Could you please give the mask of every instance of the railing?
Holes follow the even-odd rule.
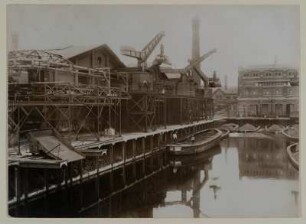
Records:
[[[18,102],[22,101],[31,102],[55,101],[58,103],[97,103],[105,102],[103,100],[107,98],[116,98],[120,99],[125,98],[129,98],[129,94],[125,92],[120,88],[114,87],[108,87],[92,85],[75,85],[68,83],[41,83],[21,84],[9,83],[9,101],[14,101]]]

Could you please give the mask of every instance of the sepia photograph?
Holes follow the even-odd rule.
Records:
[[[7,138],[6,153],[7,178],[3,179],[7,188],[6,202],[8,209],[7,216],[18,219],[25,218],[295,218],[301,217],[300,158],[299,148],[300,124],[300,78],[301,74],[300,5],[272,5],[146,4],[7,4],[6,8],[7,70],[7,114],[5,134]]]

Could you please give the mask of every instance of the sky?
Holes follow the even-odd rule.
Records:
[[[211,77],[214,70],[224,85],[224,76],[228,76],[228,86],[237,87],[238,73],[238,68],[253,65],[279,64],[299,68],[300,58],[299,6],[261,6],[175,5],[48,5],[8,5],[7,15],[8,43],[9,50],[12,34],[16,34],[18,38],[18,49],[50,49],[61,48],[73,45],[84,45],[108,44],[112,49],[126,65],[135,64],[135,59],[129,58],[120,54],[120,46],[131,46],[140,51],[158,32],[164,31],[165,35],[161,42],[165,48],[165,53],[169,58],[175,68],[184,68],[191,57],[192,41],[192,19],[197,16],[200,20],[200,51],[202,55],[216,47],[217,52],[202,62],[201,67],[205,74]],[[160,51],[158,46],[149,58],[150,63]]]

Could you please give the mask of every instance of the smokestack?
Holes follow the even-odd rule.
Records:
[[[199,31],[200,21],[198,17],[195,17],[192,22],[192,60],[195,60],[199,58],[200,56],[200,35]],[[199,68],[200,68],[200,64],[196,66]]]
[[[224,85],[226,91],[227,89],[227,75],[225,75],[225,83],[224,81],[225,85],[224,83],[225,87]]]

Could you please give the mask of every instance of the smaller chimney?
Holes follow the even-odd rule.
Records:
[[[216,71],[213,71],[213,80],[216,81],[217,77]]]

